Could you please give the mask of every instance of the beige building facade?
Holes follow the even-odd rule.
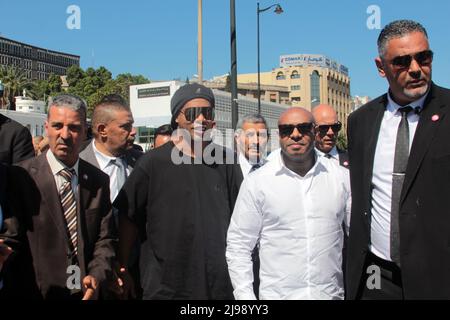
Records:
[[[280,67],[276,68],[269,72],[260,72],[260,81],[261,85],[269,85],[287,87],[289,94],[289,101],[292,106],[299,106],[310,110],[315,106],[319,104],[328,104],[332,106],[336,109],[339,121],[343,122],[343,130],[346,130],[347,124],[347,118],[352,110],[352,98],[350,94],[350,79],[348,75],[348,69],[325,56],[321,55],[300,55],[280,56]],[[238,75],[238,83],[248,83],[257,84],[257,73],[243,74]],[[260,99],[267,99],[263,94]]]

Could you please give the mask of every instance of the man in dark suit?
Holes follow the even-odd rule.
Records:
[[[34,149],[30,132],[23,126],[17,122],[1,114],[0,115],[0,163],[8,164],[11,165],[35,156]]]
[[[33,267],[31,274],[23,269],[22,278],[28,276],[21,294],[27,295],[30,287],[38,288],[36,295],[31,298],[58,299],[91,299],[96,297],[98,287],[111,273],[113,260],[115,256],[114,249],[115,236],[109,196],[109,179],[103,172],[78,157],[79,148],[84,138],[86,129],[86,105],[79,97],[64,94],[54,98],[48,110],[48,118],[45,125],[51,149],[35,158],[20,163],[23,172],[16,177],[27,191],[27,218],[25,222],[29,247],[28,254],[22,253],[19,261],[32,261]]]
[[[104,97],[99,104],[95,106],[92,118],[92,132],[94,137],[84,150],[80,152],[80,158],[88,162],[101,170],[110,177],[110,197],[112,203],[132,171],[137,160],[143,153],[133,147],[136,131],[133,127],[134,120],[130,109],[127,103],[120,95],[112,94]],[[107,290],[103,291],[102,297],[107,299],[120,296],[120,290],[116,284],[118,284],[116,276],[108,282]],[[137,261],[136,261],[138,249],[135,247],[135,254],[132,255],[132,260],[130,268],[136,282],[139,283]],[[116,223],[118,219],[115,209],[113,212]]]
[[[337,114],[333,107],[324,103],[313,108],[312,112],[315,124],[315,147],[318,155],[327,157],[338,162],[342,166],[348,168],[349,164],[347,152],[336,147],[336,144],[339,132],[342,128],[342,124],[338,120]]]
[[[447,140],[450,135],[450,90],[436,86],[431,80],[433,55],[430,49],[426,30],[417,22],[405,20],[391,22],[382,30],[378,39],[379,56],[375,61],[380,75],[386,78],[389,84],[389,92],[362,107],[350,115],[348,128],[349,152],[352,194],[352,208],[348,252],[347,277],[347,299],[450,299],[450,196],[450,145]]]

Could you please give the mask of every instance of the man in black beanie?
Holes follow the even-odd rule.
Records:
[[[212,146],[210,132],[214,125],[214,111],[215,103],[213,91],[199,84],[187,84],[179,89],[174,95],[171,101],[172,120],[171,124],[175,131],[172,140],[159,148],[150,151],[142,157],[126,182],[114,204],[119,212],[119,258],[124,286],[124,295],[132,291],[131,281],[127,271],[127,264],[131,247],[137,236],[141,242],[140,261],[141,284],[143,291],[143,299],[233,299],[232,287],[229,277],[225,258],[226,236],[230,218],[242,179],[242,173],[236,162],[225,164],[226,155],[224,149],[214,146],[216,162],[205,161],[203,155],[205,148]]]

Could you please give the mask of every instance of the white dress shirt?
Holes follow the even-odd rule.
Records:
[[[379,257],[386,260],[391,261],[390,252],[390,233],[392,182],[392,176],[394,164],[395,149],[397,132],[401,119],[401,113],[397,110],[402,107],[395,103],[388,93],[388,103],[384,113],[378,137],[374,160],[372,181],[373,191],[372,189],[371,230],[371,241],[370,250]],[[414,111],[410,111],[407,117],[409,125],[409,140],[410,150],[419,119],[419,117]],[[413,109],[418,108],[422,108],[426,95],[420,99],[409,104]]]
[[[73,167],[69,168],[55,157],[49,148],[46,155],[50,168],[55,180],[56,186],[59,193],[66,179],[58,173],[65,168],[74,169],[75,173],[72,177],[71,185],[74,193],[75,199],[78,200],[78,194],[77,190],[78,182],[78,173],[79,159]]]
[[[328,154],[332,160],[337,161],[338,165],[339,163],[339,154],[335,145],[330,151]],[[325,156],[325,153],[316,148],[315,149],[317,154],[322,157]]]
[[[94,154],[97,160],[100,169],[110,177],[110,197],[111,203],[113,202],[120,190],[122,186],[119,187],[118,184],[117,179],[119,171],[118,166],[114,164],[110,161],[118,161],[126,171],[126,175],[128,178],[130,171],[122,160],[121,158],[113,157],[104,154],[97,149],[95,145],[95,141],[94,138],[92,142]],[[122,179],[125,181],[125,178]]]
[[[246,178],[241,186],[228,231],[226,257],[236,299],[255,299],[253,288],[253,275],[251,254],[254,247],[259,241],[260,271],[260,284],[259,293],[260,299],[344,299],[344,292],[342,274],[342,254],[343,238],[342,221],[349,221],[350,207],[350,186],[348,170],[341,167],[329,159],[319,157],[311,170],[303,177],[286,168],[279,152],[277,157],[273,156],[271,160]]]
[[[266,158],[267,163],[269,161],[275,160],[273,159],[278,159],[279,155],[280,157],[281,148],[276,148],[278,149],[275,149],[271,152],[270,153]]]
[[[239,152],[239,154],[238,158],[241,170],[244,178],[249,174],[252,170],[253,165],[250,163],[243,153]],[[262,160],[258,163],[261,167],[266,161],[263,159],[261,159]]]

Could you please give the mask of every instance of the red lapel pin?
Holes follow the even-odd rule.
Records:
[[[434,123],[435,122],[439,120],[439,115],[436,114],[432,116],[431,119]]]

